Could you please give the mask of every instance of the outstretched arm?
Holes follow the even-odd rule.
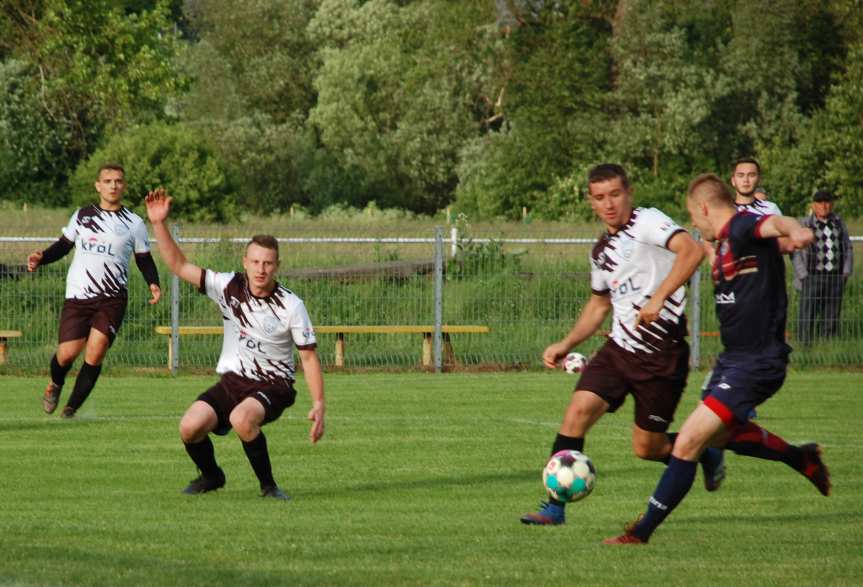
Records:
[[[608,295],[592,294],[569,333],[561,340],[548,346],[542,356],[544,365],[548,368],[553,369],[557,367],[557,363],[573,348],[591,336],[602,324],[605,318],[611,309],[611,302]]]
[[[165,222],[169,215],[172,198],[168,195],[162,187],[156,190],[149,192],[145,199],[148,217],[151,223],[161,256],[171,271],[179,277],[196,287],[200,287],[203,269],[189,262],[173,238]]]
[[[772,215],[765,218],[758,227],[757,236],[761,238],[779,238],[786,237],[783,252],[802,249],[810,245],[814,240],[814,234],[811,229],[803,227],[795,218],[786,216],[776,216]]]
[[[298,353],[302,362],[305,377],[312,403],[312,407],[307,417],[312,423],[309,436],[312,443],[316,443],[324,434],[324,425],[325,407],[323,378],[321,365],[316,350],[312,349],[298,349]]]

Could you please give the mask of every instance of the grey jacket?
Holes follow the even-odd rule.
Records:
[[[840,233],[839,246],[843,260],[843,264],[841,273],[845,277],[851,276],[853,268],[853,249],[847,227],[839,216],[832,212],[831,215],[839,227]],[[801,290],[803,281],[808,275],[808,267],[812,246],[796,251],[792,255],[792,265],[794,273],[794,277],[793,284],[795,289]],[[801,224],[806,228],[814,229],[816,216],[811,214],[800,220]]]

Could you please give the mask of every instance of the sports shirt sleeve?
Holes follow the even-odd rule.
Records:
[[[76,239],[78,231],[78,224],[77,219],[80,208],[74,211],[67,225],[62,229],[62,233],[65,238],[74,243]]]
[[[214,301],[218,303],[224,298],[224,291],[228,284],[234,276],[234,273],[220,273],[212,271],[208,269],[202,269],[201,274],[201,282],[199,286],[199,291]]]
[[[610,289],[606,277],[603,272],[600,263],[594,258],[592,252],[589,256],[589,260],[591,269],[590,277],[591,289],[592,293],[596,295],[608,295]]]
[[[314,329],[304,303],[299,302],[294,309],[290,325],[291,336],[297,349],[312,349],[316,348],[316,339]]]
[[[134,253],[138,254],[150,252],[150,245],[146,226],[142,221],[136,225],[133,232],[134,242]]]
[[[639,210],[638,222],[633,226],[633,237],[639,241],[668,249],[668,244],[673,236],[680,232],[685,232],[685,230],[663,212],[655,208],[648,208]]]

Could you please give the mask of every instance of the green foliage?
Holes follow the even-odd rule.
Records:
[[[0,27],[6,34],[0,42],[12,57],[26,64],[27,80],[25,94],[38,95],[38,102],[28,98],[31,124],[24,132],[40,131],[41,120],[53,130],[34,143],[51,151],[52,163],[47,162],[44,156],[36,155],[37,174],[47,187],[63,185],[81,160],[90,155],[105,135],[136,121],[165,118],[168,101],[184,88],[184,81],[174,67],[173,59],[177,49],[177,39],[170,19],[172,3],[165,0],[154,3],[152,9],[129,12],[113,0],[44,0],[27,7],[18,2],[6,4],[0,12]],[[12,179],[16,183],[26,183],[35,170],[29,169]]]
[[[477,3],[409,2],[401,6],[387,0],[358,3],[345,0],[324,0],[309,29],[320,46],[323,64],[315,82],[319,99],[308,120],[320,133],[322,144],[347,169],[359,170],[367,199],[376,199],[383,207],[400,206],[419,212],[431,213],[448,203],[456,180],[457,152],[465,140],[477,131],[478,124],[473,115],[473,104],[478,98],[486,75],[482,69],[483,43],[487,43],[484,22],[489,13]]]
[[[233,192],[229,180],[208,139],[199,131],[189,126],[156,123],[131,129],[113,137],[76,170],[72,184],[77,205],[91,203],[95,195],[93,186],[99,167],[106,162],[118,162],[125,166],[128,189],[125,203],[143,213],[143,199],[147,192],[161,186],[165,187],[174,199],[173,213],[177,219],[196,221],[221,222],[237,217],[239,211],[227,194]]]
[[[37,88],[32,83],[32,68],[23,62],[11,59],[0,63],[0,199],[51,205],[61,205],[67,201],[66,162],[62,156],[66,142],[71,138],[67,128],[54,124],[41,103]]]

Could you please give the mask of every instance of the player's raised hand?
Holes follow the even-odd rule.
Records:
[[[158,303],[161,297],[161,291],[160,286],[154,283],[149,285],[149,288],[151,292],[152,296],[148,303],[152,305]]]
[[[167,219],[169,213],[172,200],[164,188],[160,187],[155,190],[150,191],[145,198],[145,202],[148,217],[151,223],[160,223]]]
[[[306,419],[313,422],[309,434],[309,438],[313,444],[319,441],[324,436],[324,405],[320,402],[315,402]]]
[[[561,361],[566,355],[570,349],[567,345],[561,342],[557,342],[550,345],[546,348],[542,356],[544,367],[551,369],[555,369],[559,367]]]
[[[34,272],[38,267],[41,261],[43,254],[40,250],[32,253],[28,257],[27,262],[27,266],[28,272]]]

